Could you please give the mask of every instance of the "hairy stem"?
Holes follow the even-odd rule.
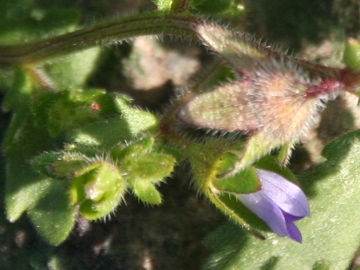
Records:
[[[134,15],[114,20],[99,24],[70,33],[30,43],[10,45],[0,45],[0,68],[11,67],[15,65],[20,65],[33,66],[54,58],[67,54],[72,53],[100,45],[111,45],[137,36],[152,35],[170,35],[197,40],[196,26],[202,24],[208,24],[204,19],[195,17],[187,12],[174,13],[176,12],[165,13],[156,11],[138,15]],[[340,83],[345,86],[344,90],[353,91],[360,84],[360,72],[355,72],[351,70],[328,67],[305,60],[289,56],[281,52],[270,48],[264,44],[255,41],[243,33],[239,32],[233,32],[233,36],[242,42],[275,59],[287,59],[304,67],[312,73],[319,75],[324,79],[335,78]],[[187,0],[180,2],[186,6]]]
[[[198,20],[189,14],[165,14],[157,12],[153,12],[140,15],[135,15],[107,22],[66,34],[31,43],[12,45],[0,46],[0,67],[9,67],[19,64],[24,64],[28,65],[37,64],[56,57],[101,45],[108,45],[123,41],[141,35],[163,35],[161,34],[180,36],[186,38],[197,38],[193,29]]]

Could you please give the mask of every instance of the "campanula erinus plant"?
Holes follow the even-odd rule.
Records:
[[[357,188],[359,147],[358,114],[357,104],[360,86],[360,51],[359,30],[348,21],[339,21],[332,53],[320,58],[318,52],[312,53],[311,46],[330,46],[311,41],[304,31],[294,32],[287,44],[299,53],[291,53],[264,40],[277,31],[267,17],[277,8],[280,17],[295,27],[297,18],[286,13],[299,1],[290,1],[282,6],[276,0],[273,4],[236,0],[169,0],[139,1],[139,12],[125,13],[88,24],[76,3],[46,4],[42,1],[4,0],[0,5],[0,84],[4,119],[8,118],[2,144],[4,160],[3,195],[5,206],[2,235],[10,234],[6,229],[28,221],[38,234],[40,246],[49,248],[41,256],[25,244],[29,236],[20,230],[16,232],[15,242],[18,249],[30,251],[28,259],[11,264],[11,255],[20,259],[22,253],[4,252],[11,249],[10,240],[4,242],[2,263],[9,268],[87,269],[103,256],[108,256],[111,269],[162,269],[165,265],[158,262],[151,245],[135,250],[137,234],[154,235],[153,228],[165,234],[170,223],[179,228],[189,222],[187,214],[177,209],[188,192],[189,185],[195,192],[193,200],[210,202],[205,211],[219,210],[221,222],[209,223],[206,218],[190,225],[182,234],[197,238],[196,248],[208,251],[192,262],[195,269],[355,269],[357,263],[351,263],[360,239],[358,227],[359,203]],[[87,264],[64,250],[87,235],[95,241],[97,234],[106,239],[92,247]],[[318,30],[321,25],[300,20],[298,29]],[[177,253],[173,239],[162,244],[169,254]],[[124,1],[104,1],[103,5],[127,7]],[[160,211],[159,217],[154,224],[150,221],[153,211]],[[202,208],[197,204],[190,212],[195,217]],[[333,9],[347,10],[336,0]],[[131,250],[141,259],[131,260]],[[178,269],[187,268],[186,263],[178,263]],[[104,229],[102,233],[94,229],[96,224]],[[128,3],[128,8],[135,10],[135,3]],[[343,115],[331,107],[342,108]],[[323,131],[326,122],[329,128],[327,133]],[[177,187],[172,191],[166,190],[173,185]],[[325,14],[325,8],[319,5],[319,9]],[[104,237],[110,227],[114,230]],[[306,150],[309,156],[301,155]]]

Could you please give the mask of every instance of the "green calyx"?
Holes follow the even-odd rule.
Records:
[[[94,220],[107,215],[120,203],[121,199],[125,192],[127,187],[127,184],[117,167],[104,161],[95,162],[78,172],[76,177],[72,181],[70,188],[70,200],[73,205],[80,205],[80,213],[86,218],[90,220]]]
[[[121,150],[117,149],[113,152],[113,156],[119,160],[119,164],[126,172],[126,177],[134,194],[142,201],[145,203],[154,204],[159,204],[162,202],[160,193],[156,190],[156,185],[163,181],[165,177],[169,176],[173,170],[177,160],[173,155],[163,152],[158,152],[154,144],[155,141],[153,137],[147,137],[135,142]]]

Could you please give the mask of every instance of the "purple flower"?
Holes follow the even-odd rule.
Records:
[[[265,221],[272,230],[281,237],[287,236],[296,241],[302,243],[302,236],[299,230],[293,222],[302,218],[310,214],[309,204],[305,195],[299,187],[285,179],[285,178],[273,172],[259,169],[255,169],[258,175],[262,184],[261,190],[254,193],[237,195],[236,196],[242,203],[260,218]]]

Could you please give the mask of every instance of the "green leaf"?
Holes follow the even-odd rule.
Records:
[[[46,92],[38,94],[33,98],[30,107],[38,124],[45,126],[48,128],[50,134],[54,137],[58,136],[62,132],[67,132],[72,133],[75,129],[79,129],[84,126],[91,124],[102,119],[113,115],[119,113],[115,105],[115,101],[113,95],[109,94],[102,90],[96,89],[90,89],[86,91],[77,88],[70,91],[66,90],[61,92]]]
[[[54,8],[46,10],[38,7],[29,1],[17,0],[13,1],[9,0],[2,0],[0,4],[1,15],[0,18],[0,43],[7,44],[22,43],[26,39],[27,42],[37,40],[46,36],[65,33],[74,30],[80,19],[80,15],[78,11],[74,9],[62,9]]]
[[[41,236],[49,243],[53,245],[58,245],[66,239],[74,225],[75,221],[73,209],[70,205],[67,192],[61,184],[53,182],[48,190],[41,199],[37,202],[35,206],[27,211],[28,214],[35,227]]]
[[[28,24],[32,21],[29,17],[29,13],[34,6],[33,4],[26,0],[4,0],[0,2],[0,41],[2,44],[7,43],[12,43],[16,42],[23,41],[24,35],[27,31]]]
[[[6,210],[7,216],[10,221],[14,221],[18,219],[22,213],[37,202],[47,190],[51,184],[50,179],[35,172],[30,166],[29,161],[32,157],[43,151],[50,151],[56,146],[56,142],[49,137],[47,130],[41,128],[35,124],[35,120],[27,109],[25,108],[14,113],[10,126],[7,132],[5,140],[3,144],[4,152],[7,160],[6,167]]]
[[[182,12],[186,11],[190,1],[188,0],[153,0],[153,1],[157,6],[159,11],[168,12]]]
[[[55,8],[51,8],[51,4],[43,8],[38,7],[33,1],[21,0],[2,0],[0,4],[0,41],[1,45],[10,44],[22,44],[24,41],[29,42],[75,30],[76,25],[80,22],[80,14],[78,10],[69,8],[63,9]],[[73,58],[67,58],[63,60],[54,61],[46,66],[51,75],[54,75],[55,81],[51,81],[47,76],[39,79],[45,79],[48,84],[61,89],[66,86],[83,84],[93,68],[99,49],[95,49],[86,51],[73,55]],[[5,70],[0,70],[0,86],[10,93],[14,92],[9,81],[12,75]],[[9,106],[5,103],[3,107],[9,110]],[[37,73],[42,75],[42,72]]]
[[[153,0],[153,1],[157,6],[158,10],[164,11],[165,12],[169,12],[171,9],[172,3],[173,5],[173,0]]]
[[[118,95],[116,97],[116,105],[117,107],[128,124],[129,130],[133,137],[135,137],[142,133],[156,130],[158,128],[159,120],[157,117],[149,112],[132,107],[129,99],[124,96]]]
[[[199,11],[203,13],[219,13],[223,11],[228,8],[231,4],[232,0],[219,0],[215,1],[209,0],[192,0],[193,4],[192,5]]]
[[[49,9],[45,10],[38,9],[29,14],[35,22],[33,26],[37,28],[37,31],[41,32],[45,35],[63,34],[67,32],[74,31],[77,25],[81,19],[81,15],[79,11],[74,8],[48,8]]]
[[[360,214],[359,201],[359,187],[356,183],[360,170],[359,162],[360,150],[360,130],[343,136],[330,143],[324,150],[323,154],[328,160],[314,168],[310,172],[300,176],[300,182],[303,189],[309,198],[311,212],[311,216],[296,223],[303,235],[303,243],[299,244],[287,238],[280,238],[271,232],[267,234],[267,240],[261,241],[244,233],[239,227],[232,225],[227,225],[216,232],[208,238],[208,243],[214,252],[205,265],[204,269],[219,269],[223,270],[232,269],[292,269],[296,270],[311,269],[321,260],[325,260],[331,269],[347,269],[360,242],[360,232],[358,226],[358,218]]]
[[[96,66],[96,61],[100,53],[100,47],[96,47],[90,49],[84,50],[80,52],[74,53],[64,57],[45,65],[44,67],[48,75],[53,79],[54,87],[61,90],[66,89],[74,88],[83,86],[87,80],[89,76],[94,70]]]
[[[104,119],[88,125],[78,128],[71,133],[71,140],[77,143],[90,146],[101,146],[107,149],[111,148],[119,143],[119,142],[132,139],[132,135],[129,130],[127,121],[120,116],[115,116],[108,119]]]
[[[145,111],[131,107],[129,99],[121,95],[114,95],[113,97],[115,109],[122,114],[119,116],[114,116],[105,120],[102,120],[79,128],[73,131],[71,135],[73,141],[86,145],[101,146],[108,149],[113,147],[120,142],[132,140],[138,137],[143,133],[155,131],[158,127],[158,118],[154,115]]]
[[[18,109],[22,107],[29,100],[30,96],[34,91],[33,81],[24,68],[20,67],[15,67],[14,72],[14,80],[12,85],[9,91],[6,95],[4,101],[1,108],[5,111],[9,111],[14,109]]]
[[[29,160],[40,152],[50,150],[56,146],[56,141],[51,140],[46,129],[37,125],[36,121],[28,107],[28,100],[30,95],[33,91],[33,85],[31,80],[27,73],[21,68],[17,68],[13,88],[11,93],[7,95],[4,105],[5,109],[16,109],[13,115],[3,143],[3,149],[6,160],[6,193],[5,197],[7,218],[11,221],[16,221],[22,214],[26,210],[34,205],[43,195],[51,185],[51,180],[35,172],[29,164]]]
[[[45,127],[48,125],[49,119],[49,111],[56,102],[64,99],[65,92],[51,92],[45,91],[47,92],[40,93],[32,97],[32,101],[29,105],[32,114],[33,114],[37,124]]]
[[[13,159],[9,160],[8,158],[6,166],[7,168],[7,175],[6,179],[7,183],[6,188],[6,211],[7,217],[9,221],[13,222],[20,218],[24,211],[33,206],[43,195],[51,185],[51,179],[41,176],[33,172],[26,164],[20,164],[20,162]]]
[[[80,153],[74,152],[52,152],[48,153],[45,153],[33,158],[31,164],[35,170],[46,176],[53,178],[66,178],[68,179],[72,177],[80,170],[87,165],[88,161],[88,157]]]
[[[50,134],[54,137],[58,136],[61,132],[66,131],[71,131],[77,127],[83,125],[93,122],[100,119],[99,115],[97,110],[93,110],[91,103],[82,102],[81,97],[76,102],[72,101],[68,95],[65,91],[52,105],[47,112],[48,116],[48,129]]]

